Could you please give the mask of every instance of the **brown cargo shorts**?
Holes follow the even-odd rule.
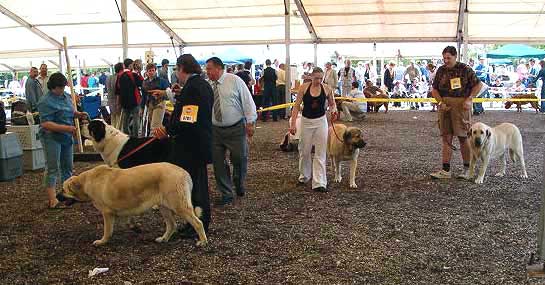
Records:
[[[466,98],[450,97],[445,97],[442,99],[442,103],[438,111],[438,123],[441,134],[441,136],[447,135],[451,135],[459,137],[467,137],[468,132],[471,126],[471,107],[468,111],[464,109],[464,102]]]

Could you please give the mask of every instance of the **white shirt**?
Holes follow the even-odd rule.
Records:
[[[245,119],[246,123],[253,123],[257,120],[256,106],[246,85],[242,79],[236,75],[224,72],[218,80],[218,85],[217,86],[219,94],[222,117],[222,122],[216,121],[214,115],[212,117],[213,126],[226,127],[234,125],[243,119]],[[208,80],[214,90],[214,81]],[[215,112],[212,109],[212,115]]]
[[[352,98],[365,98],[364,94],[360,91],[357,89],[352,89],[348,95],[347,97]],[[357,105],[362,112],[366,112],[367,108],[367,106],[366,102],[351,101]]]

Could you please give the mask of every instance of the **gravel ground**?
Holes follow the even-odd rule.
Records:
[[[158,212],[150,212],[138,218],[144,228],[141,234],[133,233],[122,224],[117,227],[110,244],[97,249],[90,244],[102,233],[102,218],[91,204],[75,204],[71,210],[46,210],[45,196],[39,186],[41,172],[28,173],[14,181],[0,183],[0,284],[27,283],[37,284],[50,283],[123,284],[124,280],[133,283],[280,284],[519,284],[538,283],[542,280],[527,279],[525,265],[531,252],[535,251],[542,176],[544,117],[530,112],[523,113],[492,111],[474,119],[493,125],[503,122],[514,122],[522,131],[529,180],[520,180],[519,169],[508,166],[507,176],[502,178],[487,176],[483,186],[459,180],[433,181],[427,176],[440,165],[440,146],[435,113],[399,111],[367,115],[366,120],[352,124],[363,128],[368,145],[360,155],[357,176],[358,190],[349,189],[346,177],[341,184],[330,183],[331,193],[323,194],[296,186],[297,168],[297,154],[277,151],[278,143],[287,125],[287,121],[261,124],[251,145],[250,168],[247,183],[248,195],[230,207],[213,207],[213,222],[209,236],[210,244],[204,249],[196,248],[194,242],[175,237],[169,244],[157,244],[152,241],[165,229]],[[88,271],[96,267],[108,267],[111,271],[92,278],[87,277]],[[456,152],[453,164],[455,174],[460,171],[460,155]],[[95,164],[76,163],[76,173],[89,168]],[[500,165],[494,161],[487,173],[495,173]],[[211,178],[211,196],[219,198]],[[332,182],[332,171],[328,168],[328,179]]]

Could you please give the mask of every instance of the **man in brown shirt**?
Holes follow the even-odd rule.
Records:
[[[453,147],[452,143],[454,135],[458,137],[464,166],[464,171],[458,178],[469,179],[469,170],[470,152],[467,140],[467,135],[471,125],[472,98],[474,98],[481,89],[482,84],[471,67],[465,64],[456,61],[457,52],[455,47],[451,46],[447,46],[443,51],[443,55],[444,65],[438,68],[433,84],[432,95],[439,103],[438,119],[442,140],[442,161],[443,165],[442,170],[432,173],[430,177],[438,179],[446,179],[451,178],[450,163]]]

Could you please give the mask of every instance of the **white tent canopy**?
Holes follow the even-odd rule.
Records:
[[[532,43],[545,42],[545,20],[543,16],[545,5],[544,0],[392,0],[386,1],[364,0],[289,0],[290,30],[291,43],[321,43],[424,42],[449,42],[488,43],[521,42]],[[225,1],[210,0],[188,1],[149,0],[116,0],[120,7],[126,1],[127,8],[128,46],[132,52],[153,47],[166,48],[173,45],[185,47],[215,45],[281,44],[285,42],[285,6],[283,0]],[[40,61],[58,62],[63,36],[67,37],[71,56],[80,55],[80,59],[89,49],[92,54],[103,53],[92,58],[100,65],[106,62],[117,62],[122,44],[122,28],[120,12],[115,0],[96,0],[91,2],[79,0],[35,1],[27,0],[0,0],[0,70],[20,69],[38,57]],[[87,62],[86,67],[96,63]],[[25,58],[17,61],[13,58]]]

